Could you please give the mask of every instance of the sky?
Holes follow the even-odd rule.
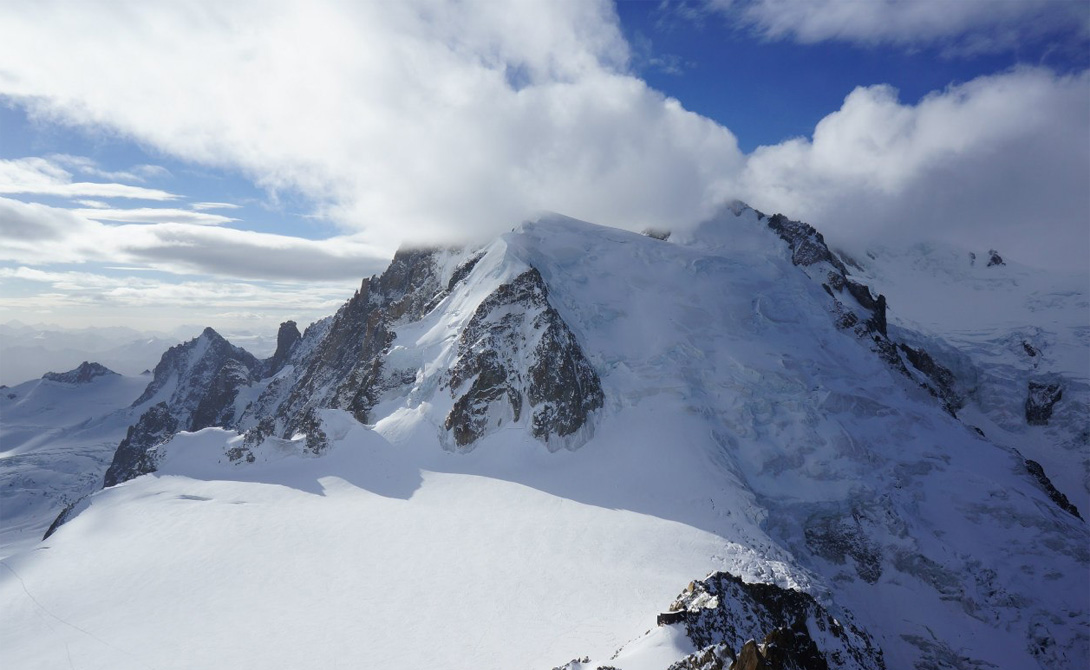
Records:
[[[170,330],[182,324],[271,331],[284,319],[306,323],[335,311],[365,276],[381,271],[399,245],[455,244],[488,239],[545,210],[634,231],[691,227],[733,199],[812,223],[835,245],[857,253],[868,245],[940,241],[980,252],[991,248],[1028,265],[1086,272],[1090,263],[1090,4],[1083,0],[698,0],[614,3],[603,0],[405,0],[397,3],[338,0],[219,2],[9,0],[0,4],[0,321]]]

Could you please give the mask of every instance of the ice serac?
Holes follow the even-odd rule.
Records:
[[[88,362],[84,361],[77,368],[63,373],[48,372],[41,378],[51,381],[69,384],[85,384],[90,382],[95,378],[108,375],[117,375],[117,373],[96,362]]]
[[[530,427],[533,435],[555,451],[563,444],[572,447],[582,444],[575,436],[588,427],[591,413],[603,405],[604,396],[598,376],[584,355],[574,335],[548,301],[548,290],[538,270],[531,268],[497,289],[480,304],[459,338],[458,358],[449,374],[449,387],[455,402],[444,423],[460,449],[472,444],[491,429],[498,427],[506,420],[517,422],[522,417],[524,397],[531,411]]]

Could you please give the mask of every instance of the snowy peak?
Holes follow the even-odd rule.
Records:
[[[261,362],[243,349],[232,345],[212,328],[206,328],[197,338],[171,348],[164,354],[154,371],[153,379],[140,397],[133,404],[134,408],[150,403],[165,402],[183,427],[189,430],[196,430],[207,426],[229,424],[235,417],[233,402],[239,389],[249,383],[263,371]]]
[[[96,362],[89,362],[85,361],[76,368],[72,370],[62,373],[48,372],[41,379],[68,384],[86,384],[98,377],[109,375],[117,375],[117,373]]]

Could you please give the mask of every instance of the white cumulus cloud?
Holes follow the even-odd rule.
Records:
[[[1042,69],[1022,69],[985,77],[932,94],[915,105],[902,104],[889,86],[860,87],[847,96],[841,109],[822,119],[811,136],[757,149],[749,159],[741,181],[745,195],[756,206],[801,217],[844,240],[872,240],[878,236],[914,239],[942,238],[963,244],[1004,244],[1025,262],[1085,269],[1090,241],[1090,202],[1085,195],[1090,176],[1090,73],[1060,77]]]
[[[627,73],[628,50],[609,2],[598,0],[494,2],[490,0],[365,3],[318,0],[311,2],[46,2],[4,2],[0,17],[0,92],[41,117],[89,127],[103,127],[188,161],[241,171],[266,189],[295,189],[318,203],[318,211],[352,230],[364,231],[389,251],[404,239],[436,241],[474,233],[501,231],[544,208],[603,223],[637,228],[673,220],[694,220],[709,213],[743,160],[731,131],[686,110]],[[63,49],[40,50],[44,43],[65,45]]]

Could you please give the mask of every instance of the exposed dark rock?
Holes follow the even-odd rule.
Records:
[[[76,368],[63,373],[47,372],[42,379],[69,384],[85,384],[100,376],[115,375],[119,374],[98,363],[85,361]]]
[[[975,266],[976,254],[972,252],[969,252],[970,264],[971,266]]]
[[[42,540],[48,539],[52,535],[63,525],[76,515],[77,507],[87,499],[85,497],[68,504],[64,508],[51,524],[43,536]]]
[[[363,281],[359,290],[332,318],[320,335],[321,340],[304,358],[294,363],[302,371],[285,399],[280,397],[281,389],[271,385],[256,404],[263,410],[259,417],[277,416],[276,432],[286,437],[297,431],[306,432],[301,426],[305,416],[315,408],[325,407],[349,410],[359,422],[366,423],[371,409],[382,393],[403,380],[401,375],[388,379],[384,376],[383,357],[396,336],[393,329],[396,323],[420,320],[446,293],[445,286],[441,285],[434,250],[402,250],[397,253],[386,271]]]
[[[208,388],[200,399],[196,408],[191,415],[188,430],[194,431],[211,426],[228,426],[235,417],[235,409],[233,404],[241,388],[251,383],[250,370],[235,360],[227,360],[213,378]]]
[[[662,241],[667,241],[671,235],[671,231],[652,228],[648,228],[643,231],[642,234],[648,237]]]
[[[316,412],[312,410],[305,414],[299,424],[299,429],[304,432],[306,436],[305,445],[305,450],[317,455],[323,453],[329,446],[329,440],[327,435],[322,428],[321,422]]]
[[[988,253],[989,255],[989,259],[987,263],[987,267],[990,267],[1000,265],[1005,265],[1004,261],[995,249],[990,249]]]
[[[1025,464],[1027,471],[1035,478],[1055,504],[1062,509],[1076,517],[1082,519],[1080,514],[1075,505],[1071,503],[1067,496],[1058,490],[1047,476],[1042,466],[1034,460],[1026,459]]]
[[[1033,357],[1037,357],[1040,353],[1040,351],[1027,341],[1023,340],[1022,345],[1023,349],[1028,356]]]
[[[484,253],[479,253],[460,265],[452,274],[446,288],[447,292],[453,291],[454,287],[468,276],[476,266],[479,261],[484,257]]]
[[[827,246],[821,233],[808,224],[802,222],[790,220],[782,214],[776,214],[769,218],[768,226],[790,245],[792,252],[792,261],[795,265],[804,266],[809,266],[822,261],[828,262],[839,270],[843,274],[847,274],[846,268],[840,260],[834,256]]]
[[[882,574],[882,550],[870,540],[854,516],[843,517],[822,514],[811,517],[806,523],[804,533],[807,546],[817,555],[833,563],[843,564],[849,556],[853,560],[858,577],[869,583],[875,583]]]
[[[691,583],[672,605],[671,610],[683,613],[687,636],[700,651],[671,666],[671,670],[695,668],[756,668],[882,670],[885,666],[882,652],[866,632],[849,621],[843,622],[835,618],[810,595],[770,584],[746,584],[739,578],[726,572],[717,572],[702,580]],[[758,647],[754,640],[763,640],[764,650]],[[725,663],[728,659],[734,662],[729,667]]]
[[[685,612],[681,611],[669,611],[658,614],[656,622],[658,626],[671,625],[684,622],[685,618]]]
[[[273,356],[265,361],[264,377],[272,376],[281,370],[287,363],[293,350],[302,337],[295,321],[289,320],[280,324],[277,336],[277,346]]]
[[[943,400],[945,409],[953,415],[962,407],[964,400],[956,390],[956,379],[951,371],[935,361],[923,348],[914,348],[902,343],[900,348],[911,365],[925,375],[932,382],[927,387],[932,394]]]
[[[1062,399],[1062,384],[1031,381],[1028,384],[1028,394],[1025,403],[1025,414],[1028,425],[1046,425],[1051,417],[1054,405]]]
[[[860,338],[869,337],[873,351],[894,369],[909,377],[913,377],[901,356],[902,352],[912,365],[930,380],[922,385],[934,396],[942,401],[944,408],[954,417],[965,401],[956,389],[956,380],[952,372],[938,363],[924,349],[909,347],[891,340],[888,333],[887,300],[883,294],[874,295],[869,287],[848,277],[847,265],[828,248],[822,235],[808,224],[790,220],[778,213],[767,220],[767,225],[791,246],[793,264],[804,268],[823,262],[828,264],[824,278],[819,280],[824,289],[833,299],[833,310],[836,326],[843,330],[852,329]],[[837,297],[845,291],[850,295],[863,311],[858,311],[847,302]],[[859,265],[852,259],[853,267]],[[868,257],[875,259],[868,251]]]
[[[499,413],[497,421],[507,414],[514,422],[521,418],[524,396],[531,408],[531,433],[548,445],[553,438],[573,435],[587,424],[591,412],[603,406],[604,397],[599,379],[570,330],[547,300],[548,290],[538,271],[532,268],[510,282],[499,287],[479,305],[460,337],[458,360],[450,371],[449,384],[455,404],[444,423],[459,447],[468,446],[489,431],[493,408]],[[520,363],[529,354],[529,368],[522,370]]]
[[[178,420],[173,416],[166,402],[161,402],[146,410],[136,424],[129,427],[125,438],[119,445],[104,478],[104,487],[108,487],[154,471],[157,466],[157,460],[152,452],[153,448],[164,442],[174,435],[180,428]]]
[[[887,307],[885,295],[879,294],[876,298],[872,296],[868,286],[846,279],[844,283],[849,292],[863,308],[871,312],[871,316],[867,321],[868,329],[872,332],[887,336],[887,320],[886,313]]]
[[[666,670],[731,670],[737,657],[733,649],[725,644],[717,644],[701,649],[670,665]]]

